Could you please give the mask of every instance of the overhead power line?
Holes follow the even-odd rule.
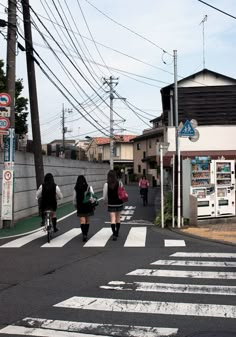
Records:
[[[216,7],[214,7],[214,6],[209,4],[204,1],[200,0],[197,0],[200,2],[218,11],[234,19],[236,19],[236,17],[220,9]]]
[[[90,2],[91,1],[85,0],[88,3],[99,12],[104,16],[108,18],[110,20],[118,25],[134,34],[150,43],[161,50],[165,53],[169,54],[169,55],[173,56],[172,54],[168,52],[158,45],[152,41],[138,33],[122,24],[112,18],[103,12]]]

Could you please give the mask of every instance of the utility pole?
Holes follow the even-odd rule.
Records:
[[[66,133],[65,126],[65,114],[64,103],[62,106],[62,152],[64,157],[65,151],[65,131]]]
[[[202,23],[203,29],[203,33],[202,31],[203,39],[203,70],[205,67],[205,23],[207,20],[207,15],[205,15],[203,19],[200,23],[201,25]]]
[[[180,228],[181,226],[180,219],[181,221],[181,202],[180,185],[181,181],[180,176],[180,149],[179,142],[178,123],[178,94],[177,73],[177,50],[174,50],[174,96],[175,102],[174,106],[175,110],[175,119],[176,139],[176,156],[175,167],[177,167],[177,227]]]
[[[5,192],[9,193],[8,198],[12,199],[8,203],[5,208],[7,212],[6,213],[6,217],[4,217],[3,210],[3,202],[2,205],[2,224],[3,228],[8,228],[14,226],[14,152],[14,148],[15,136],[14,138],[15,130],[15,75],[16,53],[16,0],[8,0],[8,21],[7,44],[7,72],[6,70],[7,82],[6,84],[7,88],[7,92],[11,99],[10,104],[10,135],[5,137],[9,138],[10,144],[10,161],[5,161],[4,157],[4,170],[9,169],[3,172],[8,172],[8,175],[12,177],[12,182],[11,187],[9,184],[9,190],[4,192],[2,198],[4,197]],[[4,153],[5,151],[5,143],[4,145]]]
[[[44,177],[44,171],[42,151],[39,119],[38,106],[37,93],[35,71],[34,62],[33,47],[30,16],[29,4],[29,0],[22,0],[23,13],[24,27],[25,40],[26,48],[26,56],[27,66],[28,80],[30,103],[31,116],[32,132],[33,138],[34,158],[35,164],[36,180],[37,188],[42,184]]]
[[[126,100],[126,98],[118,97],[114,97],[114,84],[117,85],[118,83],[118,78],[114,78],[111,76],[110,75],[109,79],[104,79],[104,83],[106,83],[109,85],[110,91],[109,89],[110,97],[110,169],[113,170],[114,168],[114,126],[113,107],[113,100],[116,99]]]
[[[65,128],[65,112],[71,113],[72,111],[72,109],[66,109],[64,108],[64,104],[62,104],[62,132],[62,155],[64,158],[65,152],[65,135],[68,131],[66,126]]]

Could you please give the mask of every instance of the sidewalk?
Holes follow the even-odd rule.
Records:
[[[219,242],[227,244],[235,245],[236,247],[236,224],[235,222],[233,223],[226,223],[210,224],[206,224],[194,227],[187,227],[187,226],[180,229],[173,229],[181,233],[194,236]]]
[[[35,215],[28,218],[23,219],[16,222],[14,227],[12,228],[0,229],[0,239],[2,238],[6,238],[11,236],[22,235],[40,228],[41,221],[41,217],[37,215]],[[57,218],[58,220],[63,217],[75,211],[74,207],[71,202],[70,203],[59,206],[57,210]]]

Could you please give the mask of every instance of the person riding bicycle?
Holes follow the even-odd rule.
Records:
[[[148,196],[148,192],[149,182],[146,178],[146,176],[142,176],[142,177],[139,181],[139,183],[140,193],[143,199],[143,205],[145,206],[147,204]]]
[[[53,175],[51,173],[47,173],[44,178],[44,182],[43,183],[39,188],[36,193],[36,199],[40,199],[41,197],[40,206],[42,214],[42,224],[44,224],[44,215],[45,211],[50,210],[52,211],[52,221],[54,233],[58,231],[58,228],[56,227],[57,223],[56,213],[57,207],[57,200],[63,198],[63,196],[61,192],[59,187],[54,181]]]

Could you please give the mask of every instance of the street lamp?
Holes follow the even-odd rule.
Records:
[[[164,228],[164,189],[163,172],[163,155],[165,155],[168,149],[169,145],[169,143],[161,142],[157,145],[159,145],[160,163],[160,167],[161,181],[161,227]]]

